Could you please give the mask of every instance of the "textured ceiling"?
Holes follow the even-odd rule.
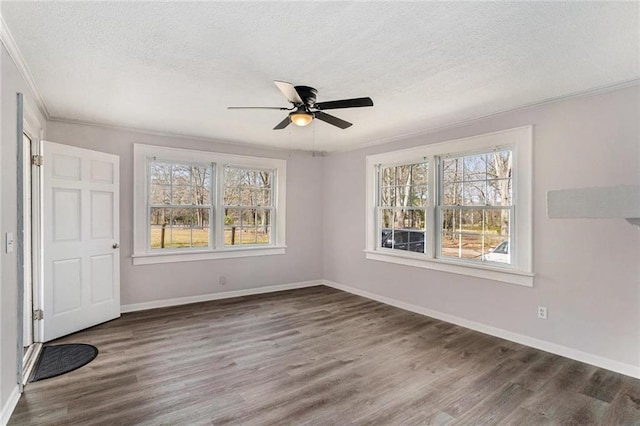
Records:
[[[535,103],[547,99],[640,78],[640,3],[536,2],[176,2],[1,2],[0,10],[45,101],[50,117],[129,127],[273,147],[333,151],[381,141]],[[227,105],[289,106],[272,81],[276,79],[318,88],[318,101],[367,96],[374,100],[375,107],[332,111],[337,116],[355,124],[345,131],[316,120],[310,127],[271,130],[286,114],[281,111],[229,111]]]

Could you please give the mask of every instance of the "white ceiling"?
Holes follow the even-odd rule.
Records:
[[[2,2],[0,11],[46,104],[49,117],[120,126],[282,148],[334,151],[381,141],[575,93],[640,78],[640,2],[613,3],[563,2],[196,2]],[[289,106],[272,81],[276,79],[318,88],[318,101],[370,96],[376,106],[330,112],[355,124],[345,131],[316,120],[310,127],[270,130],[286,116],[284,111],[229,111],[227,105]]]

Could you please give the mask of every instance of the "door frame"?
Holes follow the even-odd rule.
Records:
[[[33,165],[31,161],[31,155],[39,155],[41,151],[41,141],[44,137],[43,126],[29,105],[24,102],[24,98],[21,93],[17,93],[17,136],[16,147],[17,191],[16,196],[17,200],[16,259],[18,292],[17,309],[17,381],[21,393],[41,349],[42,334],[34,318],[33,312],[40,307],[42,290],[39,281],[41,268],[40,241],[41,224],[40,175],[39,168]],[[25,224],[26,207],[27,191],[31,192],[30,224]],[[31,227],[30,250],[25,250],[25,237],[23,231],[26,225]],[[24,335],[27,327],[31,328],[31,337],[28,350],[24,352]],[[32,309],[25,306],[25,294],[28,290],[32,295]],[[25,159],[25,134],[30,140],[30,154]],[[27,273],[31,274],[31,288],[25,288],[25,277]],[[29,168],[31,173],[30,185],[25,186],[25,174]],[[29,264],[31,271],[25,270]],[[24,258],[29,256],[29,262]]]

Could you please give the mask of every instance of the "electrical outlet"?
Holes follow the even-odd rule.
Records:
[[[219,284],[223,286],[226,285],[227,279],[226,281],[226,276],[220,276],[219,279]]]
[[[544,319],[546,320],[548,318],[547,307],[543,306],[538,306],[537,310],[539,319]]]

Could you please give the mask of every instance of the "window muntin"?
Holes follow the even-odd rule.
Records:
[[[377,204],[378,226],[377,234],[381,236],[379,248],[384,248],[425,253],[426,223],[428,200],[428,162],[417,162],[413,163],[378,167],[378,200]]]
[[[147,162],[148,166],[148,197],[147,204],[149,209],[148,218],[148,249],[154,250],[208,248],[212,247],[211,218],[213,214],[212,190],[214,168],[213,164],[197,164],[166,161],[149,158]]]
[[[440,236],[437,253],[439,257],[481,262],[498,262],[498,264],[512,264],[511,255],[489,256],[499,244],[510,241],[515,207],[512,201],[513,152],[509,148],[486,152],[444,157],[439,158],[440,165],[438,179],[440,186],[438,206]]]
[[[224,172],[224,246],[251,245],[268,245],[272,243],[273,189],[275,170],[250,169],[240,167],[226,166]]]

